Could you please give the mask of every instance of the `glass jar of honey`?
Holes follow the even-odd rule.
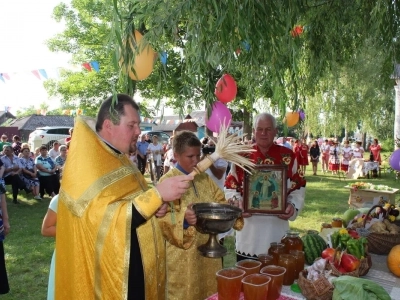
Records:
[[[295,265],[294,278],[297,279],[299,278],[299,273],[304,270],[305,264],[305,256],[304,251],[294,250],[290,250],[289,254],[294,256],[295,260]]]
[[[332,228],[332,225],[328,223],[322,223],[321,226],[321,231],[326,228]]]
[[[270,248],[268,250],[268,254],[273,256],[273,265],[278,265],[279,254],[280,255],[286,253],[285,246],[285,245],[281,243],[274,242],[270,244]]]
[[[331,224],[332,228],[341,228],[343,225],[343,220],[340,218],[333,218]]]
[[[266,254],[259,254],[258,256],[258,260],[262,263],[260,267],[260,269],[268,265],[273,265],[273,263],[274,259],[272,255]]]
[[[289,253],[291,249],[292,250],[297,250],[302,251],[303,249],[303,243],[299,235],[299,232],[290,230],[289,231],[288,230],[282,239],[281,240],[281,244],[282,242],[285,246],[286,253]]]
[[[283,285],[292,285],[295,279],[296,265],[295,257],[293,255],[287,254],[280,254],[278,262],[278,266],[280,266],[286,268],[286,272],[284,275],[283,281]]]

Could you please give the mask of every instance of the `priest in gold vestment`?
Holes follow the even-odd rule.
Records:
[[[193,177],[189,176],[174,177],[168,182],[157,186],[157,188],[148,189],[146,181],[135,165],[131,163],[125,153],[135,152],[140,129],[139,107],[129,95],[118,94],[116,103],[111,97],[104,101],[99,110],[95,132],[83,118],[77,118],[63,177],[59,198],[57,218],[56,251],[55,299],[61,300],[70,299],[149,299],[165,299],[165,250],[159,226],[154,215],[164,202],[179,198],[187,189]]]
[[[190,208],[192,203],[207,202],[226,202],[224,193],[206,173],[202,173],[195,176],[188,191],[178,200],[171,203],[171,209],[165,216],[158,219],[161,229],[166,240],[167,282],[166,299],[171,300],[203,300],[217,292],[216,272],[222,268],[222,259],[210,258],[203,257],[197,249],[197,247],[207,242],[209,237],[208,234],[201,234],[191,225],[195,224],[195,214]],[[174,156],[177,161],[176,167],[172,169],[160,179],[161,183],[165,180],[174,176],[190,173],[200,160],[201,148],[201,143],[193,133],[188,131],[183,131],[174,135],[173,147],[174,151]]]

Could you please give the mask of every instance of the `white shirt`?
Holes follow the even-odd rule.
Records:
[[[363,156],[364,151],[363,147],[358,147],[360,148],[355,147],[353,150],[353,158],[362,158]]]
[[[152,142],[148,147],[147,150],[153,155],[153,159],[156,166],[161,166],[161,153],[163,149],[162,145],[159,143],[156,145],[155,146]],[[158,154],[155,153],[158,151]]]
[[[226,172],[224,172],[224,173],[221,179],[217,179],[214,175],[210,169],[208,169],[205,171],[218,186],[221,190],[224,190],[224,185],[226,176]],[[226,169],[228,165],[228,163],[226,160],[222,159],[218,159],[213,165],[217,168],[225,168],[226,171]]]
[[[287,141],[281,144],[281,145],[292,150],[292,148],[291,144]]]
[[[176,163],[173,152],[173,150],[171,147],[166,153],[164,163],[164,167],[169,167],[171,169],[175,168]]]
[[[54,162],[55,160],[55,158],[60,155],[60,151],[59,150],[57,151],[53,148],[52,147],[49,151],[49,153],[48,153],[50,157],[51,157]]]

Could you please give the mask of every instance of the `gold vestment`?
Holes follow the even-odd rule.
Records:
[[[75,126],[61,185],[57,217],[55,296],[57,300],[74,299],[127,299],[129,262],[131,241],[132,205],[147,221],[136,229],[140,247],[145,279],[145,299],[165,299],[165,251],[163,238],[156,219],[151,217],[163,202],[155,189],[147,189],[147,183],[135,165],[132,164],[126,155],[117,153],[98,136],[81,117],[78,117]]]
[[[158,219],[161,229],[166,240],[167,278],[166,300],[203,300],[217,292],[216,272],[222,268],[222,260],[219,258],[209,258],[203,257],[197,249],[198,246],[204,244],[208,241],[209,235],[197,232],[193,226],[184,230],[184,217],[187,207],[190,203],[209,202],[225,202],[225,197],[222,191],[207,174],[203,173],[196,175],[189,189],[180,199],[180,210],[176,211],[172,210],[163,217]],[[160,182],[167,178],[179,175],[184,175],[178,169],[174,168],[161,178]]]

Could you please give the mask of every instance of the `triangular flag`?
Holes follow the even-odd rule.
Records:
[[[168,56],[167,52],[163,51],[160,53],[160,59],[162,64],[165,65],[166,65]]]
[[[99,62],[97,61],[92,61],[91,60],[90,65],[96,72],[99,72]]]
[[[43,69],[39,69],[40,74],[46,79],[48,79],[48,77],[46,71]]]
[[[38,71],[38,70],[33,70],[32,72],[40,81],[41,79],[40,75]]]
[[[90,72],[91,70],[92,72],[92,69],[90,63],[86,63],[88,62],[82,64],[82,66]]]
[[[3,73],[1,74],[5,79],[10,80],[10,78],[8,74],[9,73]]]
[[[3,78],[3,74],[0,74],[0,80],[2,80],[5,84],[5,79]]]

